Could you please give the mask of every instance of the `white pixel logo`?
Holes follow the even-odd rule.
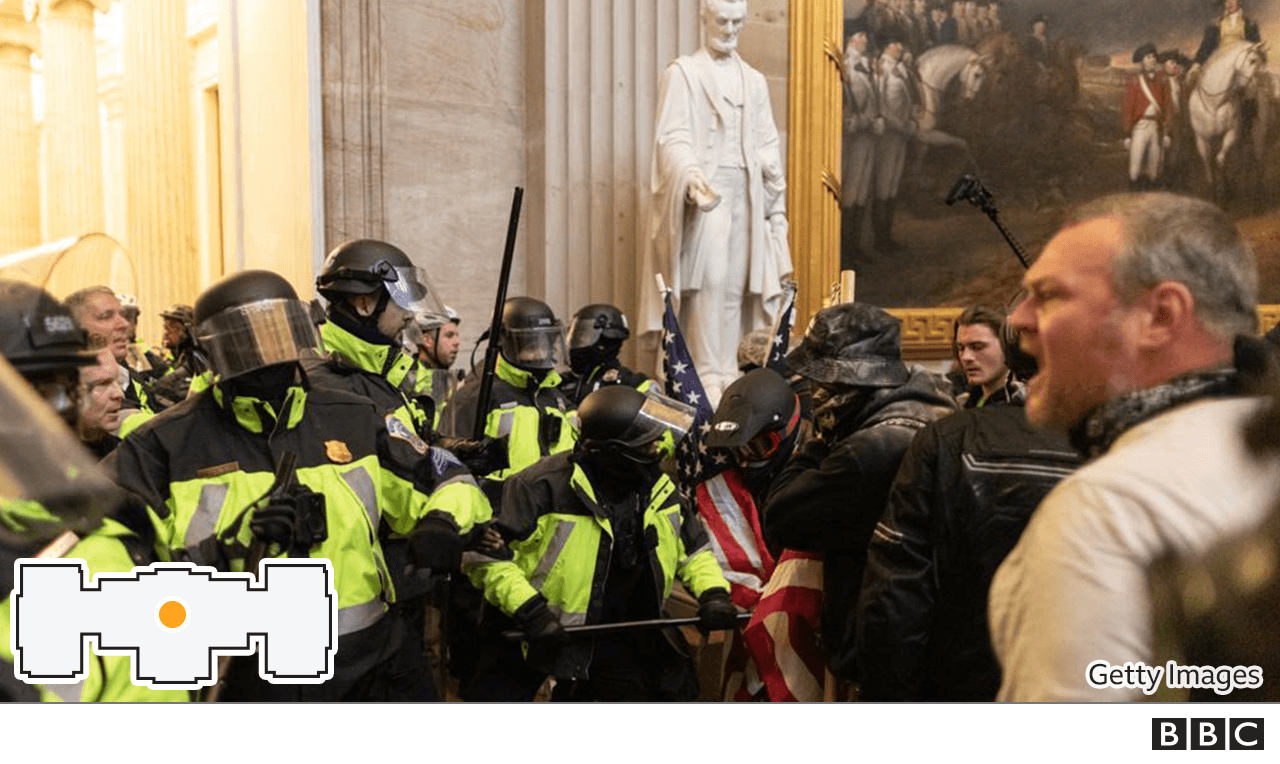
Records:
[[[97,654],[132,656],[132,683],[156,689],[194,689],[215,684],[217,657],[258,653],[260,677],[276,684],[320,684],[331,677],[337,645],[337,601],[329,559],[266,559],[260,564],[259,587],[250,573],[222,573],[190,563],[164,563],[134,568],[133,573],[102,573],[89,586],[86,564],[81,560],[19,559],[15,564],[15,587],[12,597],[11,638],[16,676],[27,683],[68,684],[85,678],[89,652],[86,640],[92,636]]]

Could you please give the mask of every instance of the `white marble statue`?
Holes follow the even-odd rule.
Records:
[[[673,61],[662,75],[651,173],[652,225],[644,273],[661,273],[678,303],[679,319],[700,377],[713,406],[724,388],[737,377],[736,352],[742,335],[771,324],[783,306],[782,282],[793,272],[787,240],[784,170],[765,77],[741,59],[735,49],[748,6],[745,0],[702,0],[703,48]],[[641,280],[641,316],[643,331],[661,330],[662,301],[650,276]]]

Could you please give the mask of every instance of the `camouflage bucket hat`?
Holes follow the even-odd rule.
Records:
[[[820,383],[836,383],[868,387],[896,387],[908,381],[909,373],[901,358],[900,336],[901,321],[877,307],[860,303],[849,303],[826,308],[815,315],[800,346],[786,356],[790,371]]]

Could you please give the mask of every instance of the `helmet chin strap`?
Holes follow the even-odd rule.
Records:
[[[379,317],[385,309],[390,299],[389,295],[384,289],[375,301],[373,295],[356,295],[348,299],[331,303],[329,319],[341,328],[368,342],[375,344],[399,345],[399,338],[389,338],[382,334],[377,325]],[[369,305],[373,305],[370,313]]]

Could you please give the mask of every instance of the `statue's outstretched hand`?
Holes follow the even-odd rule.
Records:
[[[720,200],[720,196],[701,172],[695,172],[689,182],[686,192],[688,200],[699,207],[704,212],[709,212],[717,206]]]

